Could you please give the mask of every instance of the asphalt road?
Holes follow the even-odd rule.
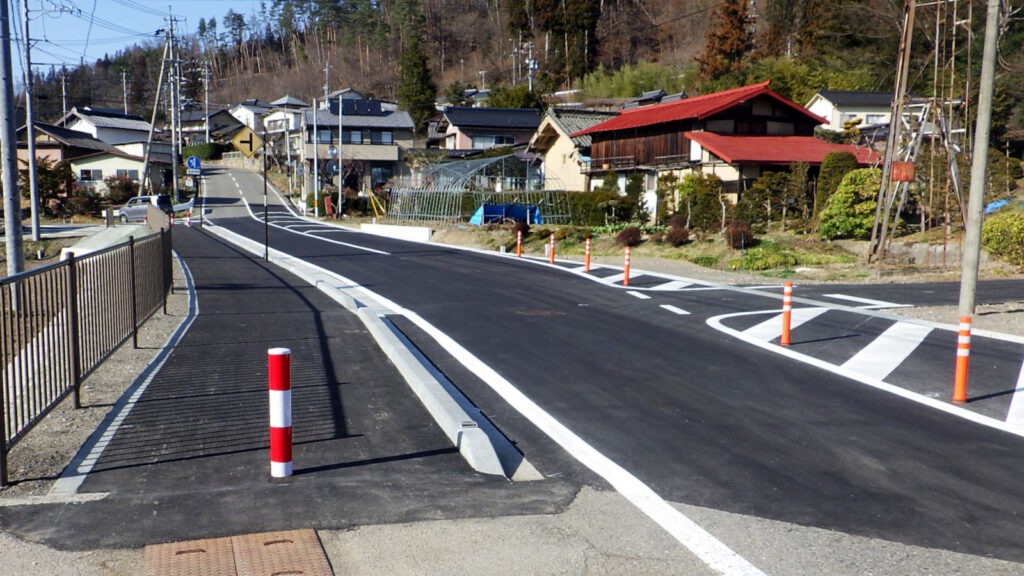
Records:
[[[271,246],[348,278],[420,316],[471,352],[594,448],[636,476],[667,500],[923,546],[1024,562],[1024,549],[1018,536],[1024,528],[1023,439],[893,395],[852,380],[752,346],[708,326],[708,318],[777,308],[777,298],[754,290],[692,286],[643,293],[645,300],[616,285],[594,281],[563,269],[439,246],[403,242],[299,221],[282,210],[271,195]],[[490,387],[414,326],[404,324],[410,338],[519,446],[544,475],[580,468]],[[884,319],[849,312],[842,318],[830,312],[830,321],[796,333],[805,351],[836,355],[846,361],[885,330]],[[259,206],[262,186],[257,175],[240,171],[210,175],[212,218],[219,225],[262,242],[264,227],[236,203],[241,191]],[[905,304],[937,304],[956,300],[950,284],[920,286],[827,287],[828,291]],[[903,379],[953,372],[949,338],[929,335],[901,366]],[[981,301],[999,301],[1019,294],[1017,282],[984,284]],[[1008,345],[992,354],[1003,377],[1019,367],[1018,348]],[[805,293],[825,300],[825,289],[809,288]],[[991,383],[1006,396],[1006,383]]]

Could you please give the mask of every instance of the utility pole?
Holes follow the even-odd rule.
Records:
[[[5,214],[7,270],[9,276],[24,271],[25,265],[24,261],[20,197],[17,180],[15,109],[9,4],[6,0],[0,2],[0,168],[2,168],[2,179]]]
[[[123,108],[126,115],[128,114],[128,98],[127,75],[127,70],[123,69],[121,71],[122,80],[123,96]]]
[[[876,255],[880,260],[885,258],[889,217],[893,198],[893,188],[891,180],[891,169],[893,161],[898,152],[902,123],[903,107],[909,70],[909,62],[916,4],[916,0],[906,0],[906,5],[899,52],[896,83],[890,110],[891,114],[880,187],[877,201],[868,257],[869,263]]]
[[[315,218],[319,218],[319,190],[320,186],[319,182],[318,165],[318,118],[317,101],[315,97],[313,100],[313,169],[314,191],[314,214]]]
[[[988,0],[988,5],[985,33],[974,144],[968,204],[968,213],[964,236],[959,311],[961,317],[974,315],[976,303],[976,293],[980,253],[982,213],[986,183],[989,140],[991,127],[991,118],[997,46],[1000,0]]]
[[[157,115],[160,105],[160,99],[165,69],[168,58],[168,54],[169,44],[165,42],[164,50],[161,60],[161,69],[158,78],[158,84],[155,93],[155,100],[151,118],[151,122],[144,154],[142,173],[140,182],[139,195],[145,195],[146,187],[148,180],[148,168],[152,145]],[[157,31],[158,34],[163,31]]]
[[[204,61],[203,66],[204,92],[204,119],[205,139],[204,143],[209,144],[210,142],[209,106],[209,82],[210,70],[208,61]]]
[[[177,72],[174,30],[175,22],[173,15],[168,18],[169,25],[168,32],[168,40],[171,68],[169,73],[173,79],[169,85],[170,93],[169,98],[171,134],[172,177],[173,181],[172,186],[174,202],[179,202],[178,173],[177,121],[177,110],[178,106],[176,86],[179,80]]]
[[[325,74],[324,95],[325,103],[329,96],[329,74],[330,66],[329,62],[324,65],[324,69]]]
[[[62,116],[67,114],[68,110],[67,105],[66,73],[62,65],[61,82],[62,104]]]
[[[34,123],[33,103],[34,97],[32,68],[30,51],[31,41],[29,26],[29,16],[28,1],[24,0],[22,4],[23,10],[23,33],[25,52],[24,58],[25,62],[26,118],[26,129],[28,160],[28,169],[30,192],[30,205],[32,240],[38,243],[41,239],[40,231],[39,198]]]

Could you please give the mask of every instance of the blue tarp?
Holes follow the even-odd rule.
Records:
[[[476,212],[469,221],[470,224],[478,226],[489,223],[506,220],[522,221],[526,221],[531,224],[544,224],[538,207],[518,204],[483,204]]]
[[[985,206],[984,211],[985,214],[991,213],[1008,204],[1010,201],[1008,198],[1003,200],[995,201],[990,203]]]

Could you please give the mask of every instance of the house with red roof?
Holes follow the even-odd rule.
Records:
[[[783,170],[797,161],[808,163],[813,173],[828,153],[839,150],[852,152],[863,166],[882,161],[878,154],[866,148],[828,143],[813,136],[815,127],[826,121],[805,108],[780,96],[769,88],[770,80],[760,83],[710,94],[626,110],[615,117],[575,133],[573,137],[589,135],[591,139],[590,173],[595,181],[610,170],[622,175],[638,172],[657,176],[671,171],[681,176],[687,173],[702,173],[718,175],[735,202],[741,192],[765,172]]]

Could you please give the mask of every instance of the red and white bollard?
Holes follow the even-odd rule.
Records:
[[[149,216],[145,215],[143,217],[143,224],[148,226],[148,217]]]
[[[791,342],[790,340],[791,322],[793,284],[790,282],[785,282],[783,286],[783,301],[782,324],[782,332],[780,342],[781,346],[789,346]]]
[[[293,471],[292,458],[292,419],[290,373],[290,348],[273,348],[268,350],[269,411],[270,429],[270,465],[272,477],[279,478],[291,476]]]
[[[522,230],[517,231],[516,252],[516,256],[521,258],[522,254]]]
[[[169,227],[172,228],[173,228],[174,224],[174,215],[173,213],[169,215]]]
[[[625,247],[624,266],[624,274],[622,284],[624,286],[629,286],[630,264],[630,258],[631,260],[630,251],[630,246]]]
[[[185,223],[186,227],[191,227],[191,210],[188,210],[190,211],[186,214],[186,218]]]
[[[956,359],[954,388],[952,402],[956,404],[963,404],[967,402],[967,389],[970,349],[970,341],[972,320],[970,316],[964,316],[959,319],[959,329],[957,347],[957,355]]]
[[[551,233],[549,243],[549,263],[553,264],[555,261],[555,235]]]
[[[590,272],[591,256],[591,239],[587,238],[585,241],[585,263],[584,272]]]

